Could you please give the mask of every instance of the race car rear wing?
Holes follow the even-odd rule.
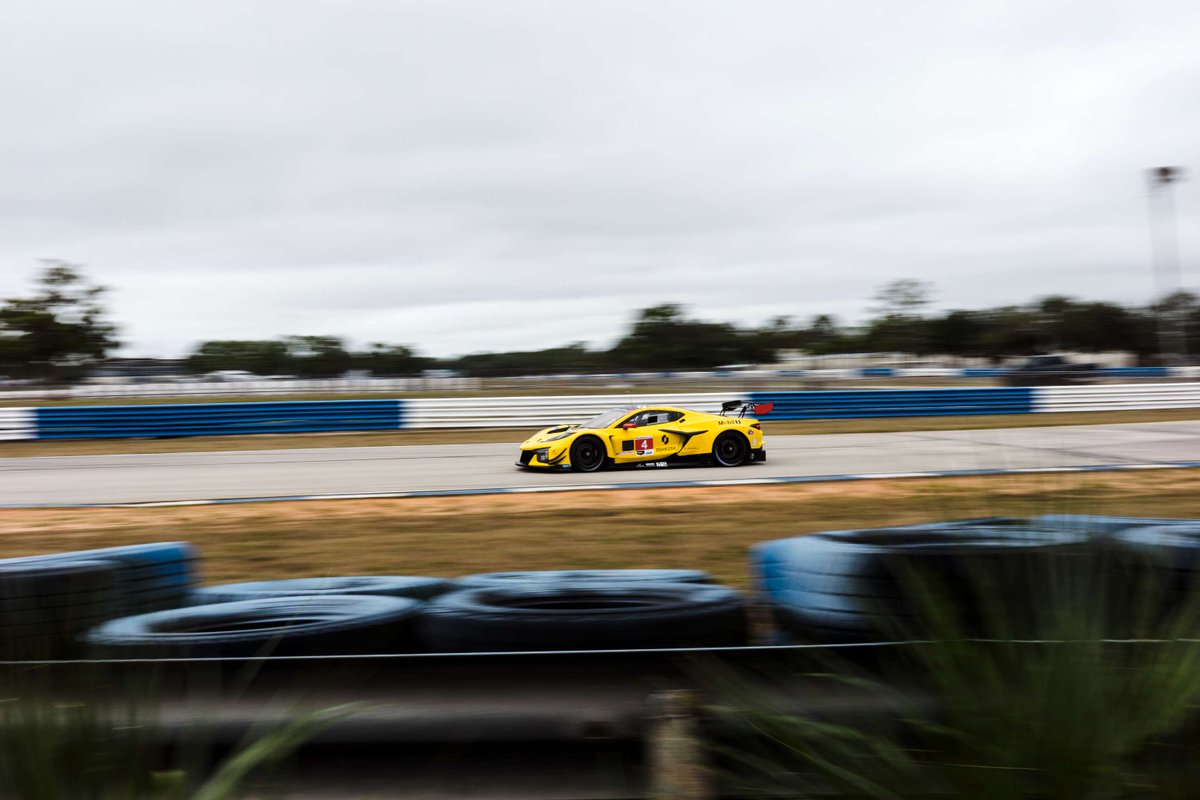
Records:
[[[740,400],[723,401],[721,408],[721,416],[725,416],[736,411],[738,418],[744,418],[749,411],[753,410],[755,417],[760,416],[770,413],[774,405],[773,403],[766,403],[756,404],[752,402]]]

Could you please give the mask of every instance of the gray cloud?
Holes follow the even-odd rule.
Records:
[[[0,296],[24,291],[40,256],[84,262],[93,278],[108,285],[131,353],[177,355],[204,338],[313,333],[408,343],[434,354],[612,341],[640,306],[685,301],[697,316],[755,324],[776,314],[862,316],[874,287],[896,277],[934,282],[941,308],[1023,301],[1051,291],[1135,303],[1151,297],[1143,169],[1164,162],[1200,169],[1197,151],[1200,8],[1181,0],[1114,7],[1077,3],[680,2],[560,4],[537,2],[162,4],[130,0],[111,4],[13,2],[0,7],[0,100],[8,123],[0,129]],[[1200,194],[1192,182],[1178,188],[1181,231],[1189,266],[1200,252]]]

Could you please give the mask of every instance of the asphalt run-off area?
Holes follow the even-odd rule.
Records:
[[[514,466],[518,447],[514,444],[463,444],[58,457],[0,458],[0,506],[34,506],[179,502],[371,495],[413,495],[534,491],[679,485],[709,485],[851,478],[1084,468],[1135,468],[1145,466],[1195,466],[1200,459],[1200,422],[1194,421],[1132,424],[861,434],[768,436],[768,462],[731,469],[686,466],[635,468],[590,474],[526,472]]]

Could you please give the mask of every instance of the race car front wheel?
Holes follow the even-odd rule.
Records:
[[[728,431],[718,436],[714,444],[712,454],[717,465],[725,467],[732,467],[741,465],[746,461],[750,447],[745,437],[732,431]]]
[[[605,465],[607,458],[603,443],[594,437],[584,436],[576,440],[572,445],[570,451],[570,460],[573,470],[581,472],[595,472],[601,470]]]

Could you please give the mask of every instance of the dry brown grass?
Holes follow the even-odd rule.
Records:
[[[0,457],[14,457],[280,449],[467,443],[518,443],[534,432],[529,429],[464,430],[421,430],[281,435],[221,436],[134,440],[24,441],[0,442]],[[767,434],[790,435],[982,429],[1171,421],[1200,419],[1200,408],[1167,410],[941,417],[787,421],[764,423]]]
[[[1048,513],[1080,513],[1200,518],[1200,470],[1168,470],[1142,473],[1081,473],[840,483],[383,500],[312,501],[190,507],[0,510],[0,555],[7,556],[176,539],[195,541],[204,556],[204,573],[209,582],[325,575],[380,574],[460,575],[473,572],[518,569],[651,567],[707,569],[733,585],[746,585],[746,549],[754,542],[808,532],[995,515],[1018,516]]]

